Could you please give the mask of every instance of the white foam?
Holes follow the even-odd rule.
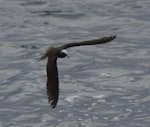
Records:
[[[93,96],[93,98],[97,99],[101,99],[105,97],[105,95],[101,94],[99,95]]]
[[[70,96],[64,99],[66,101],[70,102],[74,102],[74,100],[79,98],[79,95],[73,95],[75,96]]]
[[[111,78],[113,76],[107,73],[101,73],[101,77],[107,78]]]

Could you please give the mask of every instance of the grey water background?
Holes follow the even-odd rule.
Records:
[[[149,127],[150,125],[150,38],[150,0],[72,0],[0,0],[0,127]],[[52,109],[48,103],[46,92],[46,73],[45,69],[46,61],[37,62],[37,59],[46,51],[49,46],[55,46],[71,42],[88,40],[110,35],[117,35],[116,39],[109,43],[101,45],[78,47],[68,49],[69,59],[59,59],[58,63],[60,86],[60,95],[58,104],[56,108]]]

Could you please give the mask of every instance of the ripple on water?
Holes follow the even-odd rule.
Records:
[[[14,0],[1,0],[0,5],[0,63],[0,126],[5,127],[19,127],[23,126],[30,127],[82,127],[115,127],[149,127],[150,123],[150,97],[149,93],[150,89],[149,82],[150,77],[149,58],[150,22],[149,9],[150,2],[147,0],[138,1],[108,0],[103,1],[97,0],[88,0],[84,1],[78,0],[50,0],[28,0],[24,1]],[[45,69],[46,61],[36,62],[36,58],[40,57],[49,46],[63,44],[70,42],[92,39],[106,35],[111,35],[117,33],[117,38],[110,43],[103,45],[88,46],[69,49],[70,55],[70,59],[57,60],[58,65],[60,84],[60,94],[58,104],[56,108],[52,109],[48,102],[46,92],[46,73]]]

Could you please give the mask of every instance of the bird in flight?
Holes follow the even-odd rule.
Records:
[[[58,100],[59,92],[59,82],[58,75],[57,62],[57,58],[63,58],[67,56],[67,55],[64,50],[65,49],[72,47],[78,46],[93,45],[106,43],[111,41],[115,39],[117,37],[115,36],[110,36],[108,37],[103,37],[99,39],[85,41],[79,42],[68,43],[58,47],[50,47],[46,52],[39,60],[43,60],[48,57],[47,66],[46,64],[47,76],[47,92],[48,100],[52,108],[55,108],[57,104]]]

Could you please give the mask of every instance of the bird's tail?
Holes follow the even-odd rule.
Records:
[[[52,47],[49,47],[49,48],[45,53],[43,56],[38,59],[39,61],[43,60],[47,58],[50,50],[51,50]]]
[[[48,52],[46,52],[43,56],[38,59],[39,61],[43,60],[48,57]]]

